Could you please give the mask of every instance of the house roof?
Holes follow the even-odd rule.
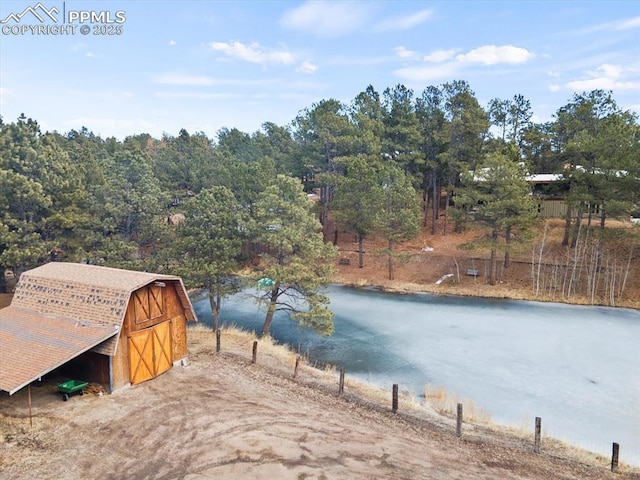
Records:
[[[564,178],[563,174],[531,174],[526,177],[526,180],[531,183],[550,183],[559,181]]]
[[[0,389],[12,394],[33,381],[67,362],[118,333],[119,326],[95,323],[83,322],[71,318],[52,315],[44,316],[33,311],[14,306],[10,306],[0,310]]]
[[[17,383],[7,384],[0,380],[0,390],[15,391],[13,385],[21,385],[18,389],[87,350],[111,356],[115,355],[118,337],[115,333],[121,329],[131,292],[154,282],[173,282],[182,304],[187,320],[196,321],[196,315],[183,283],[180,277],[144,272],[139,272],[84,264],[53,262],[22,273],[10,306],[0,311],[0,379],[9,378],[7,371],[24,373]],[[50,345],[54,350],[64,342],[56,336],[56,330],[78,340],[66,343],[67,349],[51,356],[51,361],[45,363],[53,367],[46,370],[40,363],[41,351],[46,351],[43,345]],[[32,362],[39,373],[30,375],[31,370],[21,365]],[[84,327],[85,336],[79,334],[76,324]]]

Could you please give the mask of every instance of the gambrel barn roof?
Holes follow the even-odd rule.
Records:
[[[178,277],[152,273],[131,271],[83,264],[52,262],[22,274],[10,306],[0,310],[0,389],[12,393],[88,350],[112,356],[116,353],[118,337],[132,292],[151,283],[174,282],[187,319],[195,322],[196,316],[182,280]]]

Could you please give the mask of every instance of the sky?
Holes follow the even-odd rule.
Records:
[[[522,94],[531,104],[534,122],[546,122],[576,94],[597,89],[611,90],[620,108],[640,113],[640,1],[378,1],[175,1],[3,0],[0,4],[0,112],[4,122],[14,122],[21,113],[38,121],[43,131],[67,132],[85,127],[99,136],[121,138],[142,133],[176,136],[183,127],[190,133],[202,132],[213,139],[222,127],[253,134],[267,121],[284,126],[318,102],[332,98],[348,104],[371,84],[380,93],[401,83],[419,96],[426,87],[459,80],[467,81],[483,108],[494,98],[507,100]]]

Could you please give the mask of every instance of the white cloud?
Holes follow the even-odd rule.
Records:
[[[640,88],[640,83],[628,81],[624,82],[604,77],[573,81],[566,84],[568,88],[574,91],[589,91],[598,89],[607,90],[628,90]]]
[[[311,74],[315,73],[318,69],[319,67],[316,65],[310,62],[306,61],[303,61],[301,65],[296,68],[296,72],[307,74]]]
[[[599,32],[604,31],[622,31],[636,28],[640,28],[640,16],[632,18],[598,24],[578,31],[578,33],[587,34]]]
[[[407,67],[396,70],[393,73],[400,78],[412,82],[424,82],[445,79],[449,79],[457,75],[458,71],[458,65],[452,62],[451,62],[433,66],[419,66]]]
[[[204,76],[193,76],[178,74],[163,74],[153,79],[154,83],[161,84],[179,85],[188,86],[210,86],[214,84],[214,80],[210,77]]]
[[[464,68],[475,63],[479,63],[483,65],[494,65],[504,63],[511,64],[522,63],[533,57],[533,54],[524,49],[511,46],[489,46],[480,47],[463,54],[456,55],[455,49],[445,50],[436,50],[422,58],[424,63],[399,69],[394,71],[395,75],[407,81],[421,82],[448,79],[462,74]]]
[[[226,100],[240,98],[244,95],[234,93],[228,93],[212,92],[208,93],[204,92],[165,92],[162,91],[154,93],[154,96],[161,99],[170,100],[176,99],[179,100]]]
[[[170,46],[172,46],[176,45],[177,42],[174,40],[170,40],[169,43]]]
[[[249,44],[244,44],[241,42],[236,41],[231,43],[217,42],[213,42],[209,44],[210,48],[215,51],[219,51],[230,57],[239,59],[253,63],[263,65],[276,64],[289,65],[295,62],[294,56],[289,52],[280,50],[268,51],[257,42],[253,42]]]
[[[427,62],[431,62],[438,63],[453,59],[455,54],[455,50],[451,49],[452,50],[437,50],[432,52],[424,57],[423,61]]]
[[[85,57],[90,58],[94,58],[97,56],[92,52],[86,52],[84,55]]]
[[[79,89],[70,89],[65,91],[67,95],[81,101],[83,103],[89,101],[93,101],[102,102],[109,105],[126,103],[131,101],[135,97],[134,93],[127,91],[109,90],[99,91],[95,91]]]
[[[549,90],[554,93],[559,91],[561,90],[561,86],[556,84],[554,84],[549,86]]]
[[[413,28],[423,23],[427,20],[432,17],[434,11],[425,9],[409,15],[391,17],[379,23],[374,29],[377,31],[406,30]]]
[[[510,45],[503,46],[487,45],[472,50],[467,53],[456,56],[456,60],[461,62],[480,63],[484,65],[509,64],[515,64],[524,63],[534,57],[534,54],[523,48],[517,47]]]
[[[250,86],[252,87],[279,84],[282,83],[277,79],[262,78],[258,79],[250,79],[218,78],[206,76],[192,75],[187,75],[179,73],[164,73],[156,76],[152,79],[153,83],[164,85],[187,86],[200,86],[204,87],[211,86]]]
[[[409,50],[402,46],[398,46],[393,49],[398,57],[399,57],[403,59],[409,59],[414,58],[418,55],[416,51]]]
[[[613,27],[614,30],[625,30],[629,29],[638,28],[640,27],[640,16],[638,16],[633,18],[615,23]]]
[[[335,37],[347,34],[358,29],[368,21],[371,14],[364,3],[349,1],[308,1],[300,6],[285,12],[280,23],[287,28],[301,31],[322,37]]]
[[[588,91],[597,89],[610,90],[629,90],[640,89],[640,82],[624,79],[624,70],[619,66],[608,64],[602,64],[593,71],[587,72],[588,78],[571,81],[566,84],[567,88],[574,91]]]

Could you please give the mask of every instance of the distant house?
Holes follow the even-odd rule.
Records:
[[[156,377],[187,358],[187,322],[196,321],[196,315],[180,277],[81,264],[52,262],[21,274],[11,305],[0,310],[0,389],[12,394],[46,374],[62,366],[68,367],[84,380],[102,384],[109,392]]]
[[[538,200],[538,212],[542,218],[562,218],[566,216],[567,212],[567,205],[565,200],[567,184],[563,182],[565,178],[563,174],[532,174],[525,177],[531,188],[532,195]]]

